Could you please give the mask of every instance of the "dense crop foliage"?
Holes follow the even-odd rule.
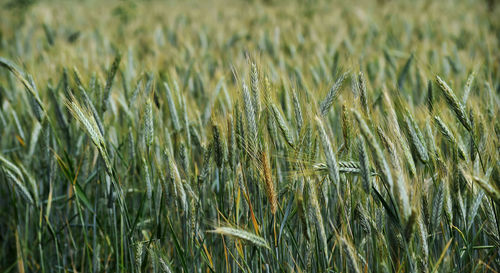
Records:
[[[500,105],[500,15],[494,1],[233,1],[218,0],[197,2],[10,1],[0,12],[0,238],[0,272],[498,272],[500,268]]]

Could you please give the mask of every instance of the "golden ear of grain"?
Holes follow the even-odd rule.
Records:
[[[273,182],[270,165],[266,152],[262,152],[260,155],[260,160],[264,178],[266,195],[270,204],[271,212],[273,215],[276,213],[277,207],[277,196],[274,182]]]

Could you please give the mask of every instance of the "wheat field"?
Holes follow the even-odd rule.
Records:
[[[500,106],[500,10],[496,1],[464,0],[341,1],[309,0],[112,1],[8,0],[0,2],[0,272],[356,272],[500,272]]]

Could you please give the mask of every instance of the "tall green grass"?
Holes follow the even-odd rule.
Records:
[[[78,2],[51,1],[27,2],[21,8],[7,5],[0,12],[0,228],[0,272],[498,272],[500,268],[500,135],[499,9],[482,1],[248,1],[215,0],[204,3],[144,1]]]

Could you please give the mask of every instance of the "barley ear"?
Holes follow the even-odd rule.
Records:
[[[448,106],[452,109],[456,116],[465,128],[469,131],[473,130],[472,129],[470,121],[465,111],[465,107],[460,103],[453,91],[439,76],[436,76],[436,81],[439,87],[442,91],[446,99]]]

